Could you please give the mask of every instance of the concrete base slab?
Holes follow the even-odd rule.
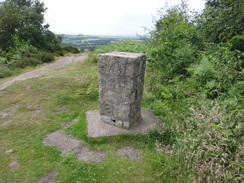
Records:
[[[103,124],[100,120],[100,114],[99,110],[91,111],[87,111],[86,113],[87,125],[88,133],[88,137],[94,138],[99,137],[106,136],[110,136],[126,134],[145,134],[151,130],[154,129],[160,129],[161,127],[159,119],[155,119],[153,114],[150,110],[146,108],[142,108],[141,111],[141,120],[137,125],[133,127],[128,130],[104,123]]]

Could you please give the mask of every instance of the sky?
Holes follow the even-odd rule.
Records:
[[[48,8],[45,14],[45,22],[50,25],[50,30],[57,34],[74,34],[97,35],[115,35],[122,34],[133,35],[138,34],[143,35],[145,32],[143,27],[151,28],[153,25],[153,17],[157,17],[157,9],[164,7],[166,1],[171,5],[179,4],[180,0],[41,0],[45,5]],[[201,11],[204,7],[204,0],[188,0],[189,8],[197,11]]]
[[[165,0],[42,0],[47,8],[48,8],[45,17],[46,23],[50,23],[50,30],[57,34],[74,34],[97,35],[114,35],[123,34],[134,35],[138,34],[143,35],[145,32],[143,27],[151,28],[153,25],[153,17],[157,15],[157,10],[165,5]],[[189,8],[197,11],[201,11],[204,7],[204,0],[188,0]],[[168,0],[168,3],[174,5],[180,3],[180,0]]]

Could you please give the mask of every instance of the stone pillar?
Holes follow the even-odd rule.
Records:
[[[110,53],[102,54],[98,55],[99,79],[100,108],[100,120],[105,123],[112,124],[119,127],[123,128],[128,129],[133,126],[140,121],[141,115],[141,103],[143,91],[144,79],[145,68],[146,62],[146,55],[137,53],[114,52]]]

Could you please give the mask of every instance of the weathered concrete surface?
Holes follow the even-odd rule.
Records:
[[[84,141],[73,138],[62,131],[60,130],[53,132],[44,138],[43,142],[46,146],[47,145],[55,146],[59,148],[64,152],[66,152],[73,151],[76,155],[77,159],[81,161],[92,162],[96,162],[94,163],[100,162],[105,158],[106,154],[106,152],[99,152],[90,150],[89,148],[83,145],[83,142]]]
[[[151,130],[154,129],[160,129],[161,127],[159,119],[155,119],[153,114],[150,110],[146,108],[142,108],[141,113],[141,119],[139,123],[128,130],[126,129],[116,127],[116,126],[100,122],[100,114],[99,110],[91,111],[87,111],[86,113],[87,125],[88,133],[88,137],[93,137],[91,138],[106,136],[111,136],[125,134],[145,134]]]
[[[143,91],[144,77],[146,62],[146,55],[138,53],[116,52],[112,53],[107,53],[98,55],[99,84],[100,104],[100,114],[101,122],[109,123],[122,128],[129,129],[138,122],[140,121],[141,115],[141,103]]]
[[[73,138],[62,131],[60,130],[53,132],[46,136],[44,140],[44,144],[47,145],[55,146],[59,148],[63,151],[72,151],[77,152],[82,145],[83,140],[80,140]]]

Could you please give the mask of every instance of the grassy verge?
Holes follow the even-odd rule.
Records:
[[[0,126],[0,157],[1,161],[0,166],[0,182],[37,182],[41,177],[46,175],[51,171],[57,171],[56,182],[158,182],[162,181],[161,172],[156,162],[160,156],[151,146],[154,146],[155,139],[153,135],[144,135],[133,136],[129,135],[92,139],[86,138],[86,127],[85,112],[89,110],[93,110],[98,108],[98,83],[97,64],[86,61],[83,63],[75,63],[60,69],[48,73],[44,76],[14,83],[11,86],[0,92],[0,122],[10,121],[8,124]],[[59,129],[63,130],[67,133],[79,139],[83,139],[90,148],[97,151],[106,150],[108,155],[102,163],[88,163],[77,161],[73,153],[63,155],[58,148],[43,145],[43,138],[50,133]],[[122,158],[115,155],[114,150],[128,145],[139,148],[143,150],[143,156],[141,161],[136,161]],[[15,160],[19,163],[19,167],[14,168],[10,168],[9,164]],[[13,154],[7,154],[4,152],[11,149],[15,149]],[[66,128],[66,124],[75,121]],[[165,161],[170,161],[167,157]]]

